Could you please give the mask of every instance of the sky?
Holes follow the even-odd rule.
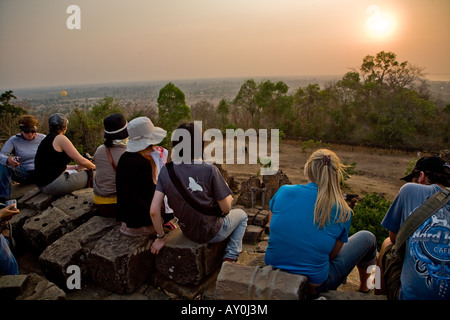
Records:
[[[450,0],[442,0],[204,0],[0,0],[0,90],[19,88],[139,81],[244,77],[263,77],[272,78],[290,76],[331,75],[343,75],[354,68],[358,69],[366,55],[375,55],[382,50],[395,52],[399,61],[408,61],[412,64],[424,68],[428,79],[450,81]],[[70,5],[77,5],[81,12],[67,11]],[[71,26],[79,21],[79,29],[70,29],[67,23]]]

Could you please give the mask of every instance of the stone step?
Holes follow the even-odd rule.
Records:
[[[54,242],[45,249],[39,257],[39,264],[43,273],[47,278],[55,283],[62,288],[66,288],[67,278],[71,275],[67,273],[68,267],[72,265],[79,266],[81,273],[81,279],[85,280],[90,278],[89,261],[91,252],[98,240],[118,224],[114,218],[107,218],[98,216],[94,216],[90,220],[71,232],[66,234]]]
[[[307,279],[305,276],[292,274],[275,269],[271,266],[248,266],[237,263],[224,262],[217,278],[215,294],[214,299],[220,300],[297,300],[305,298],[307,290]]]
[[[23,226],[23,232],[31,244],[38,252],[42,252],[45,248],[58,239],[76,228],[91,218],[95,214],[96,210],[93,201],[93,193],[92,189],[83,189],[58,199],[52,202],[50,207],[26,220]],[[29,205],[26,207],[39,210],[40,206]],[[41,193],[31,198],[32,200],[42,194]]]
[[[177,283],[184,285],[189,284],[198,285],[217,269],[222,261],[227,240],[218,243],[210,244],[202,244],[194,242],[186,238],[179,227],[166,235],[166,244],[156,257],[156,268],[159,272]]]
[[[93,282],[100,287],[118,293],[130,293],[140,286],[144,281],[148,279],[154,270],[154,256],[150,250],[152,242],[151,236],[143,236],[133,237],[120,233],[120,225],[117,225],[97,242],[90,255],[89,264],[89,268]]]
[[[64,291],[59,288],[54,284],[46,279],[36,274],[32,273],[31,274],[21,275],[12,275],[0,276],[0,299],[5,300],[62,300],[66,299],[66,295]]]

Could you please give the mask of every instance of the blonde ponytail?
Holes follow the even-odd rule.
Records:
[[[347,166],[340,163],[339,159],[335,153],[327,149],[319,149],[312,154],[308,160],[305,166],[304,172],[307,177],[318,186],[318,192],[314,212],[314,222],[319,224],[319,228],[323,228],[326,224],[330,223],[330,218],[332,210],[335,205],[337,210],[336,222],[340,223],[348,221],[351,217],[352,211],[346,202],[343,196],[340,188],[340,184],[343,178],[343,172]]]

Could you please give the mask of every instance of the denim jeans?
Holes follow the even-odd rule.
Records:
[[[2,234],[0,232],[0,275],[17,275],[19,274],[18,270],[18,266],[17,262],[10,249],[9,246],[8,242]]]
[[[83,171],[69,174],[68,172],[65,172],[53,181],[47,185],[40,187],[40,191],[48,194],[59,195],[64,195],[69,194],[72,192],[86,187],[88,180],[88,174],[85,170]]]
[[[328,279],[316,289],[319,292],[323,292],[329,290],[336,290],[337,287],[343,283],[348,275],[354,268],[356,266],[360,268],[365,269],[372,265],[376,264],[377,245],[375,236],[370,231],[360,231],[349,237],[348,242],[343,245],[338,255],[330,261],[330,269]]]
[[[24,170],[22,166],[14,167],[7,166],[3,165],[0,165],[0,198],[3,198],[3,200],[9,200],[11,195],[11,184],[13,180],[20,183],[30,183],[34,181],[34,170],[28,171]]]
[[[229,258],[236,261],[238,257],[242,250],[242,243],[243,237],[246,229],[248,216],[243,210],[239,209],[232,209],[223,219],[223,225],[222,227],[213,239],[207,243],[214,243],[222,241],[229,237],[230,237],[225,252],[224,258]]]

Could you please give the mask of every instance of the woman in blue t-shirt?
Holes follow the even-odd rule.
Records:
[[[369,292],[367,281],[370,275],[366,269],[375,264],[377,250],[375,236],[367,231],[361,231],[348,238],[352,215],[352,211],[343,197],[340,185],[344,168],[336,154],[328,149],[320,149],[313,153],[308,160],[304,170],[305,174],[311,182],[305,185],[283,185],[270,201],[270,231],[269,244],[266,251],[265,260],[267,264],[286,271],[307,276],[310,284],[311,294],[336,289],[346,278],[356,265],[360,275],[361,284],[358,291]]]

